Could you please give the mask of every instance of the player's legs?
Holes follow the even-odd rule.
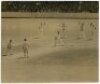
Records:
[[[26,50],[24,48],[24,57],[26,57]]]
[[[7,48],[7,52],[6,50],[7,55],[12,55],[12,49],[11,48]]]
[[[82,33],[82,35],[84,40],[86,40],[86,35],[84,30]]]
[[[94,31],[92,29],[91,34],[91,40],[95,39],[94,38]]]
[[[62,38],[60,38],[60,41],[61,45],[64,45],[64,42]]]
[[[64,42],[62,37],[60,35],[59,38],[59,43],[62,45],[64,45]]]
[[[57,37],[55,35],[54,42],[54,46],[58,45],[57,44]]]
[[[6,54],[9,55],[9,49],[7,47]]]
[[[28,59],[28,48],[26,51],[26,56]]]

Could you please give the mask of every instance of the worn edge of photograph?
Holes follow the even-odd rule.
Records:
[[[3,38],[0,38],[0,42],[1,40]],[[2,25],[1,22],[0,24]],[[100,12],[100,11],[99,10],[99,12]],[[1,20],[0,19],[0,21],[1,21]],[[99,23],[100,23],[100,22],[99,21]],[[1,31],[1,33],[2,33],[2,32]],[[25,39],[24,38],[24,40],[25,40]],[[100,62],[99,61],[99,63],[100,63]],[[100,68],[100,67],[99,66],[99,68]]]

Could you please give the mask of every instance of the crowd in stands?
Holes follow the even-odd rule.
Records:
[[[84,12],[97,13],[99,10],[99,2],[97,1],[2,1],[2,12],[9,12],[7,11],[12,12],[67,12],[71,13],[69,12],[75,13],[80,12]]]

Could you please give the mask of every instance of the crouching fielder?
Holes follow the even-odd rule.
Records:
[[[27,57],[28,59],[28,50],[29,46],[27,42],[27,39],[25,37],[24,41],[23,46],[24,57]]]

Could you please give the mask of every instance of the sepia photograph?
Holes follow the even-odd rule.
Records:
[[[4,83],[72,83],[70,82],[84,83],[88,82],[97,83],[99,80],[99,1],[1,1],[1,82]]]

